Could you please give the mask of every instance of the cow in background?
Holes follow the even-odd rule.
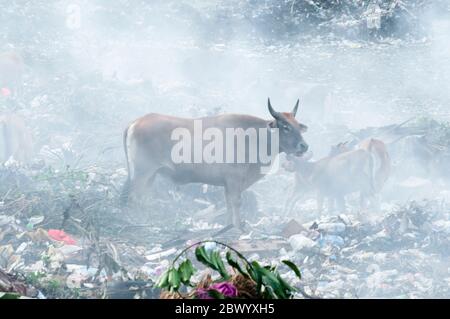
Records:
[[[9,113],[0,114],[0,164],[12,159],[26,165],[32,160],[33,152],[33,144],[32,135],[23,118],[15,114]]]
[[[375,169],[374,181],[375,185],[375,189],[376,193],[380,192],[387,181],[391,173],[391,160],[386,144],[382,141],[378,139],[372,138],[367,138],[356,144],[353,149],[361,149],[366,151],[370,153],[373,157]],[[347,141],[343,143],[340,143],[332,147],[329,155],[333,156],[347,152],[353,150]]]
[[[303,158],[295,158],[288,156],[288,161],[282,166],[288,171],[295,173],[295,184],[285,206],[286,213],[290,213],[299,199],[303,197],[307,191],[317,191],[317,202],[318,210],[322,212],[324,198],[328,198],[329,203],[328,209],[333,211],[336,203],[340,211],[345,210],[345,196],[356,192],[360,193],[360,205],[363,210],[369,198],[374,199],[379,193],[390,175],[391,163],[390,158],[385,145],[382,141],[374,139],[366,139],[358,144],[355,149],[351,149],[347,143],[340,143],[332,147],[329,155],[317,161],[310,161],[312,154]]]
[[[5,52],[0,54],[0,95],[6,96],[13,95],[17,95],[20,91],[22,87],[22,83],[25,67],[24,62],[22,58],[18,53],[14,52]]]

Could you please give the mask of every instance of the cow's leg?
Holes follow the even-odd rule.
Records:
[[[371,198],[371,207],[376,211],[380,211],[381,209],[381,198],[380,194],[374,194]]]
[[[232,202],[231,200],[231,196],[230,196],[228,187],[225,187],[225,197],[227,208],[227,224],[232,224],[233,208]]]
[[[364,192],[361,192],[360,195],[360,207],[361,211],[363,211],[367,208],[368,194]]]
[[[123,207],[127,206],[129,201],[130,189],[131,182],[129,177],[128,177],[123,186],[121,191],[120,198],[120,205]]]
[[[227,205],[228,216],[230,224],[237,228],[242,228],[240,213],[241,197],[241,190],[238,188],[227,185],[225,188],[225,194]]]
[[[361,193],[360,191],[360,203],[359,208],[357,212],[357,218],[359,219],[366,214],[363,213],[367,210],[368,206],[367,204],[368,204],[369,197],[370,197],[367,192],[362,191]]]
[[[135,178],[131,181],[130,188],[130,190],[131,196],[138,200],[142,198],[148,191],[149,187],[154,179],[156,175],[156,170],[151,173],[145,174]]]
[[[328,213],[331,214],[335,211],[336,207],[336,198],[332,196],[330,196],[330,198],[329,196],[327,200],[328,206]]]
[[[124,186],[122,191],[121,198],[121,202],[123,206],[127,206],[131,201],[138,201],[146,192],[156,176],[157,170],[156,168],[150,168],[148,169],[136,169],[135,173],[133,177],[129,177]]]
[[[302,193],[298,193],[293,199],[289,210],[287,213],[289,216],[292,213],[298,201],[299,201],[303,198],[303,194]]]
[[[317,194],[317,210],[319,215],[321,215],[323,211],[323,207],[324,197],[319,191]]]
[[[242,197],[241,193],[239,193],[234,195],[232,200],[234,209],[233,212],[233,218],[232,223],[235,227],[240,228],[244,227],[243,226],[241,218],[240,209],[241,207]]]
[[[293,189],[288,196],[285,203],[284,208],[284,212],[285,214],[289,214],[290,210],[291,210],[292,202],[296,196],[296,194],[295,189]]]
[[[341,213],[345,212],[346,208],[345,201],[345,197],[343,195],[339,195],[336,197],[336,201],[337,207],[340,213]]]
[[[142,176],[129,179],[127,180],[123,188],[121,196],[122,205],[127,207],[130,202],[134,202],[140,199],[144,193],[144,190],[147,183],[147,179]]]
[[[288,197],[286,201],[284,211],[286,215],[290,215],[293,210],[294,209],[296,204],[303,196],[299,189],[295,188],[294,188],[291,193]]]

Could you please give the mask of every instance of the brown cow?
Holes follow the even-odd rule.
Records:
[[[359,192],[361,197],[361,205],[363,202],[363,198],[374,192],[373,165],[373,160],[370,154],[364,150],[355,150],[332,156],[328,156],[317,161],[306,161],[302,159],[295,159],[288,157],[289,161],[285,168],[289,171],[295,172],[295,185],[286,203],[286,212],[290,213],[299,199],[304,196],[304,192],[313,191],[317,191],[317,208],[320,213],[323,208],[323,198],[329,198],[329,210],[333,210],[335,202],[341,211],[345,210],[345,196],[352,193]]]
[[[329,209],[334,208],[334,201],[336,201],[340,210],[345,209],[345,195],[356,192],[360,192],[360,202],[361,208],[365,207],[367,198],[372,198],[381,191],[390,174],[390,158],[385,145],[382,141],[370,138],[362,141],[357,146],[355,150],[350,150],[347,142],[338,144],[332,147],[329,155],[321,160],[314,162],[309,162],[304,159],[295,159],[291,157],[288,158],[289,162],[284,165],[285,169],[295,173],[295,185],[293,190],[286,203],[286,211],[290,213],[298,200],[302,197],[304,192],[310,190],[316,190],[318,194],[318,210],[321,211],[323,204],[323,198],[328,197],[330,202]],[[379,169],[374,169],[376,165]]]
[[[378,139],[372,138],[367,138],[358,143],[355,147],[355,149],[362,149],[367,151],[372,154],[375,162],[374,165],[378,167],[376,170],[374,178],[375,187],[376,193],[380,192],[390,175],[391,169],[391,160],[386,146],[384,142]],[[332,147],[329,155],[332,156],[347,152],[351,150],[348,142],[343,142],[345,143],[340,143]]]
[[[250,156],[249,150],[263,147],[270,148],[274,131],[279,132],[279,149],[275,150],[275,156],[279,151],[300,156],[307,151],[308,146],[303,139],[302,134],[307,129],[305,125],[298,123],[295,117],[299,104],[299,100],[291,113],[282,113],[274,111],[268,99],[268,109],[273,118],[271,121],[248,115],[228,114],[192,119],[182,118],[152,113],[138,119],[131,123],[124,132],[124,146],[127,159],[128,171],[128,179],[122,194],[122,200],[125,205],[130,194],[134,196],[141,194],[148,184],[152,182],[157,174],[168,176],[175,182],[182,184],[195,182],[225,187],[227,207],[230,221],[234,226],[241,227],[240,212],[241,193],[265,175],[260,172],[264,164],[259,157],[256,162],[245,161],[241,162],[211,163],[201,162],[182,163],[174,162],[172,152],[176,144],[172,137],[173,132],[177,129],[181,128],[195,136],[195,121],[200,119],[203,129],[214,129],[225,136],[228,129],[238,130],[261,129],[266,132],[267,139],[263,139],[259,136],[255,139],[244,137],[245,149],[237,149],[238,142],[235,146],[233,154],[244,153],[246,160]]]
[[[8,161],[11,158],[21,163],[25,164],[31,161],[33,152],[33,146],[32,135],[23,118],[15,114],[9,113],[0,114],[0,143],[1,147],[0,156],[0,162]]]
[[[391,171],[391,160],[386,146],[384,142],[380,140],[372,138],[369,138],[364,140],[358,144],[357,148],[365,150],[369,152],[374,156],[375,160],[375,166],[379,166],[376,170],[374,178],[375,188],[375,192],[379,193],[388,179],[390,175]]]

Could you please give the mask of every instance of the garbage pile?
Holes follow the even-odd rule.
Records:
[[[217,6],[221,18],[226,15],[221,12],[233,12],[233,22],[239,21],[239,19],[246,18],[257,31],[271,33],[275,35],[295,35],[302,34],[301,30],[308,30],[308,34],[316,32],[328,33],[332,35],[350,38],[365,35],[369,38],[385,38],[390,37],[399,38],[423,34],[421,22],[421,12],[431,7],[438,7],[438,3],[432,6],[426,1],[421,0],[401,1],[390,1],[386,0],[372,1],[356,1],[352,0],[330,1],[311,0],[309,1],[265,1],[264,3],[248,1],[238,3],[240,10],[236,11],[234,1],[218,1]],[[267,30],[269,24],[271,29]]]
[[[31,298],[158,298],[160,291],[154,287],[155,280],[168,268],[172,258],[189,245],[200,240],[213,239],[227,243],[251,260],[278,266],[281,275],[302,292],[295,297],[342,298],[369,298],[373,297],[416,298],[445,297],[449,295],[450,279],[450,210],[447,191],[440,189],[441,196],[433,201],[403,201],[399,204],[384,200],[382,209],[375,212],[349,212],[319,217],[307,197],[290,216],[282,214],[282,200],[274,201],[271,196],[281,195],[290,184],[288,177],[282,174],[266,178],[244,195],[243,214],[247,222],[244,234],[234,230],[219,232],[226,224],[226,211],[222,189],[203,185],[176,187],[158,178],[149,200],[127,210],[119,206],[120,189],[126,177],[126,172],[120,165],[105,167],[92,165],[77,169],[36,163],[26,168],[14,163],[0,167],[0,292]],[[293,275],[282,265],[281,260],[291,260],[301,268],[302,280]],[[446,134],[444,124],[421,127],[421,132],[429,136],[439,127]]]
[[[255,223],[248,224],[246,233],[237,238],[234,234],[224,234],[219,237],[247,256],[249,260],[257,260],[274,265],[280,265],[280,273],[305,294],[298,294],[299,298],[310,296],[322,298],[392,297],[397,298],[423,298],[448,296],[450,279],[450,215],[448,203],[440,201],[410,202],[406,205],[393,208],[388,213],[372,214],[364,217],[343,214],[319,218],[306,223],[277,216],[263,216]],[[13,291],[32,298],[157,298],[160,292],[153,287],[155,280],[168,268],[171,258],[197,239],[211,238],[218,227],[201,220],[203,227],[195,227],[187,221],[161,226],[148,226],[148,233],[153,232],[152,240],[136,240],[133,235],[145,236],[145,232],[139,231],[140,225],[131,225],[129,230],[113,232],[114,222],[107,223],[109,228],[99,231],[95,221],[82,220],[71,216],[62,229],[50,228],[54,224],[44,214],[27,217],[20,210],[12,214],[4,203],[0,211],[0,265],[3,277],[8,276],[9,281],[1,280],[0,291]],[[283,270],[281,263],[283,259],[290,259],[301,267],[302,280]],[[167,232],[173,235],[171,241],[161,235]],[[184,227],[192,231],[179,232]]]
[[[1,167],[0,174],[2,199],[0,203],[0,269],[9,280],[0,282],[0,292],[9,292],[32,298],[156,298],[160,293],[153,288],[153,283],[168,265],[169,258],[198,236],[204,238],[221,227],[217,222],[225,222],[223,195],[218,189],[192,185],[179,190],[163,181],[157,181],[159,192],[136,207],[121,208],[119,204],[119,193],[127,173],[121,168],[107,172],[100,167],[91,166],[87,169],[55,169],[50,166],[30,167],[17,166]],[[250,220],[256,218],[255,198],[249,192],[244,198],[244,212],[252,210],[254,216],[248,216]]]
[[[282,251],[302,265],[303,275],[302,285],[307,292],[314,295],[331,298],[418,298],[445,297],[449,295],[450,270],[449,246],[450,242],[449,206],[440,202],[424,202],[418,203],[413,201],[404,206],[396,208],[386,215],[381,215],[364,222],[352,216],[344,215],[323,218],[297,227],[299,233],[289,236],[290,250]]]
[[[333,136],[334,140],[329,143],[336,143],[345,141],[348,147],[353,147],[365,139],[370,138],[375,138],[383,141],[386,145],[394,166],[393,173],[395,178],[400,178],[406,180],[409,176],[414,176],[419,178],[440,181],[448,184],[450,180],[450,166],[447,164],[450,159],[450,123],[447,121],[438,121],[428,117],[413,117],[403,122],[379,127],[368,127],[358,130],[331,130],[328,135]]]

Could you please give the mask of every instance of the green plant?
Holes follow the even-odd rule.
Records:
[[[72,288],[74,289],[70,289],[70,290],[72,294],[72,296],[70,297],[77,299],[81,297],[81,292],[80,288]]]
[[[44,253],[41,255],[41,259],[46,267],[47,266],[50,264],[50,256]]]
[[[40,282],[40,280],[46,276],[46,274],[42,272],[33,272],[26,274],[25,281],[26,283],[31,285],[33,286],[37,286]]]
[[[20,299],[21,297],[21,295],[17,293],[5,292],[0,292],[0,299]]]
[[[191,248],[195,247],[195,258],[202,264],[218,273],[220,277],[214,282],[229,282],[232,277],[227,270],[223,258],[218,250],[214,250],[208,251],[203,244],[208,243],[215,243],[228,249],[225,255],[226,263],[232,268],[235,273],[253,283],[256,287],[257,297],[269,299],[285,299],[292,298],[296,289],[283,279],[275,266],[263,266],[256,261],[249,262],[239,251],[223,243],[217,241],[209,240],[199,242],[189,246],[176,256],[167,270],[161,275],[156,284],[157,287],[179,294],[179,290],[183,285],[189,287],[195,287],[191,279],[196,270],[190,260],[186,258],[177,266],[176,262]],[[301,278],[301,273],[297,266],[289,260],[281,261],[294,272],[298,278]],[[211,298],[220,299],[225,298],[222,294],[213,290],[208,291]],[[239,257],[236,260],[235,256]]]
[[[47,292],[53,294],[57,293],[60,288],[62,288],[61,282],[55,279],[52,279],[47,282],[46,287]]]

